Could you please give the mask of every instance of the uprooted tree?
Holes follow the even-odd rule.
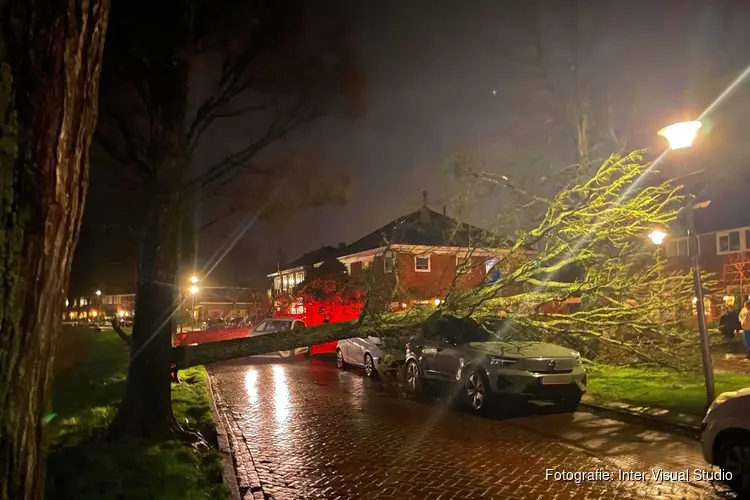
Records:
[[[453,290],[436,311],[430,309],[376,314],[366,308],[358,322],[320,326],[267,338],[248,338],[177,349],[176,358],[179,367],[308,345],[356,336],[376,335],[397,340],[420,332],[428,315],[449,315],[468,319],[511,318],[526,338],[551,340],[578,348],[592,356],[603,346],[612,346],[638,359],[669,363],[666,355],[673,346],[694,342],[678,325],[690,312],[693,285],[689,275],[668,270],[664,261],[646,237],[655,226],[666,225],[679,215],[682,198],[679,187],[657,180],[638,152],[626,156],[609,158],[589,180],[571,185],[546,202],[546,213],[537,226],[516,236],[502,252],[494,268],[503,270],[500,278],[469,290]],[[569,298],[580,299],[580,310],[562,313],[543,306],[565,302]]]
[[[50,2],[36,0],[23,2],[4,2],[0,4],[0,197],[1,214],[0,258],[3,277],[0,286],[0,456],[0,500],[30,500],[43,498],[45,451],[43,435],[43,419],[48,401],[61,312],[74,247],[78,237],[88,182],[88,154],[96,118],[99,71],[109,8],[107,1],[74,1]]]
[[[324,5],[291,0],[280,2],[213,2],[170,0],[156,4],[140,1],[114,1],[110,37],[105,51],[102,85],[102,115],[97,142],[120,175],[120,182],[132,189],[131,204],[139,220],[135,223],[140,251],[131,355],[125,393],[111,428],[111,435],[165,437],[180,429],[171,412],[169,361],[172,333],[176,327],[174,312],[180,309],[176,289],[181,246],[181,219],[201,200],[222,193],[243,201],[240,210],[262,216],[271,209],[279,210],[278,199],[317,204],[326,202],[329,191],[311,181],[299,184],[291,198],[280,196],[297,170],[256,161],[259,154],[294,131],[331,110],[358,86],[342,18],[328,15]],[[229,127],[245,127],[247,140],[238,149],[210,166],[195,165],[194,159],[200,139],[210,127],[224,120]],[[207,95],[191,95],[197,73],[209,80]],[[254,179],[244,193],[226,193],[242,178]],[[194,116],[190,118],[190,99],[201,99]]]

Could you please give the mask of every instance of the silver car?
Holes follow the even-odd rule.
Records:
[[[348,366],[354,366],[364,368],[367,377],[374,377],[381,373],[397,369],[404,361],[405,354],[403,349],[385,349],[381,344],[381,339],[374,336],[363,338],[357,337],[338,341],[336,352],[337,366],[342,369]]]
[[[250,330],[249,336],[254,336],[271,334],[306,327],[304,321],[292,318],[269,318],[261,321]],[[311,347],[299,347],[294,349],[294,355],[305,353],[311,355]],[[279,351],[279,355],[283,358],[288,358],[292,357],[292,352],[288,350]]]
[[[458,384],[459,392],[474,411],[482,411],[495,400],[505,399],[549,400],[567,411],[574,412],[587,388],[587,376],[579,353],[564,347],[548,343],[513,340],[511,335],[499,335],[486,330],[458,331],[446,330],[432,338],[416,337],[406,346],[406,377],[408,388],[414,393],[426,384]]]

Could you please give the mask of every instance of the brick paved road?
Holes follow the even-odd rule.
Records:
[[[416,402],[400,396],[383,383],[368,379],[356,371],[339,371],[327,361],[285,363],[271,358],[254,358],[213,366],[210,373],[219,411],[229,433],[243,498],[308,499],[562,499],[721,498],[710,483],[695,484],[618,481],[581,482],[545,480],[545,470],[568,471],[616,471],[621,468],[646,471],[653,467],[676,471],[691,467],[705,468],[695,442],[582,412],[574,415],[548,415],[512,419],[482,418],[450,409],[442,402]]]

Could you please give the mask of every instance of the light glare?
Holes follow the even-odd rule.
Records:
[[[659,130],[658,135],[666,138],[672,150],[682,149],[691,147],[699,129],[703,126],[700,121],[689,121],[676,123]]]

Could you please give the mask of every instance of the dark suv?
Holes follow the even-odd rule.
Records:
[[[439,383],[459,384],[459,395],[475,412],[485,410],[491,400],[514,397],[530,400],[550,400],[567,411],[574,411],[586,389],[586,372],[581,363],[580,354],[567,348],[547,343],[512,339],[509,334],[496,334],[484,329],[469,329],[461,331],[449,330],[436,334],[434,338],[414,337],[406,347],[406,363],[405,372],[408,389],[417,393],[424,384]]]

